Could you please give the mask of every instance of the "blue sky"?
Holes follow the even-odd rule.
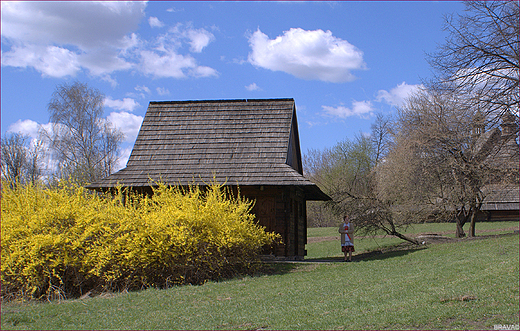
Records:
[[[240,99],[257,98],[295,98],[302,153],[310,149],[322,149],[357,134],[369,132],[376,113],[391,114],[431,73],[424,53],[433,52],[444,40],[443,15],[461,13],[465,7],[461,2],[445,1],[415,1],[269,2],[199,2],[161,1],[139,2],[19,2],[2,1],[1,16],[1,126],[2,136],[8,131],[25,133],[35,137],[39,126],[49,126],[47,106],[57,85],[81,81],[105,93],[105,116],[126,134],[120,166],[125,164],[149,102],[167,100]]]

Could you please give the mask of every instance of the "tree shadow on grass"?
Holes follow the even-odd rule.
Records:
[[[390,246],[358,254],[354,253],[352,257],[352,262],[383,260],[387,259],[406,255],[420,250],[427,249],[427,246],[421,246],[409,244],[397,244],[399,245]],[[340,256],[338,257],[331,257],[317,258],[305,259],[304,262],[344,262],[344,256]]]
[[[334,256],[332,257],[308,258],[301,260],[289,260],[267,261],[261,262],[254,272],[249,274],[250,276],[254,277],[276,275],[283,275],[293,272],[304,271],[308,269],[302,267],[302,265],[306,264],[310,265],[316,263],[344,263],[344,256]],[[414,245],[410,243],[401,243],[395,245],[382,247],[375,250],[359,253],[358,254],[354,253],[352,259],[352,263],[363,261],[368,261],[383,260],[406,255],[418,251],[429,248],[427,245]]]
[[[403,256],[414,252],[422,250],[427,249],[427,246],[421,246],[413,245],[415,246],[410,246],[404,249],[400,247],[395,249],[388,248],[381,250],[376,250],[359,254],[355,256],[356,260],[361,261],[386,260],[386,259]]]

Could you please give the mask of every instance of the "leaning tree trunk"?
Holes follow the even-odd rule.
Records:
[[[419,245],[420,243],[417,239],[409,237],[397,231],[397,230],[393,221],[388,221],[388,222],[390,225],[390,229],[385,229],[386,233],[390,235],[395,236],[403,240],[407,241],[416,245]]]
[[[404,240],[414,244],[417,245],[421,244],[420,243],[417,239],[409,237],[398,232],[395,231],[390,233],[389,234],[397,237]]]

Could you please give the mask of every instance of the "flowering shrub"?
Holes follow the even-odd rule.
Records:
[[[214,184],[204,191],[196,185],[185,190],[160,184],[151,196],[136,195],[119,188],[113,196],[94,193],[71,184],[52,189],[30,185],[14,188],[2,182],[1,231],[1,276],[3,297],[23,297],[50,298],[69,295],[76,296],[92,289],[116,290],[189,283],[196,284],[250,270],[257,260],[262,247],[273,242],[278,236],[267,232],[255,222],[251,212],[252,202],[239,197],[234,197],[220,185]]]

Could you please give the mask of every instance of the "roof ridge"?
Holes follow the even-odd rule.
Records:
[[[292,98],[269,98],[265,99],[226,99],[204,100],[192,100],[170,101],[150,101],[149,104],[176,104],[199,103],[217,103],[224,102],[228,103],[241,102],[257,102],[262,101],[266,102],[273,101],[294,101],[294,99]]]

